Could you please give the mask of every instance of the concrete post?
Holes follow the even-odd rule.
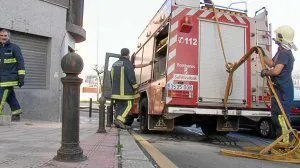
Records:
[[[83,60],[78,54],[74,53],[69,53],[63,57],[61,61],[61,67],[64,73],[66,73],[66,77],[63,77],[61,80],[63,84],[63,94],[62,117],[62,137],[61,146],[59,150],[57,151],[57,155],[54,159],[58,161],[69,161],[74,162],[79,161],[83,161],[87,159],[87,157],[83,155],[83,151],[79,144],[79,123],[80,115],[79,111],[80,97],[80,86],[83,80],[77,76],[82,71],[83,67]]]
[[[92,98],[90,98],[89,105],[89,118],[93,117],[92,116]]]
[[[103,93],[99,100],[100,105],[99,106],[99,127],[97,133],[106,133],[105,126],[105,99],[103,95]]]

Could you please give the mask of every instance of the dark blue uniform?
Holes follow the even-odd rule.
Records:
[[[133,100],[139,96],[135,94],[135,90],[138,86],[136,82],[136,79],[133,65],[129,60],[129,59],[125,57],[121,57],[118,61],[113,64],[111,72],[112,84],[112,94],[111,98],[115,100],[116,108],[117,119],[123,123],[126,123],[126,121],[130,120],[128,116],[128,115],[131,110],[133,106]]]
[[[275,63],[275,66],[279,64],[283,64],[285,66],[284,67],[279,75],[277,76],[272,77],[272,80],[275,85],[275,89],[280,99],[284,109],[287,114],[287,115],[289,119],[290,112],[293,104],[294,94],[294,89],[292,77],[292,73],[294,62],[294,57],[291,50],[288,50],[280,48],[276,54],[273,58],[273,62]],[[271,107],[272,117],[275,124],[277,135],[281,135],[281,131],[282,125],[278,116],[282,114],[279,107],[274,97],[272,97],[271,102]]]
[[[13,115],[21,113],[21,109],[19,104],[16,98],[13,87],[16,86],[21,86],[24,84],[25,72],[24,60],[21,51],[20,47],[15,44],[8,42],[4,44],[1,44],[0,49],[0,98],[1,102],[0,107],[0,113],[2,113],[3,107],[6,101],[9,105],[11,109]]]

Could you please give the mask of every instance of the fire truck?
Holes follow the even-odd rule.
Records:
[[[268,56],[271,56],[271,24],[268,23],[266,8],[259,9],[252,18],[247,15],[247,4],[241,2],[245,9],[232,8],[236,3],[226,6],[220,6],[204,3],[198,0],[166,0],[139,37],[136,49],[131,58],[132,63],[136,65],[155,60],[151,66],[135,69],[136,77],[139,86],[138,90],[140,97],[135,102],[131,115],[139,117],[141,131],[145,133],[153,130],[160,131],[168,131],[173,130],[175,126],[191,126],[195,124],[206,134],[225,134],[239,129],[239,118],[244,117],[254,119],[271,116],[270,110],[267,104],[270,100],[266,83],[260,76],[261,64],[258,55],[254,53],[234,74],[229,96],[227,103],[227,108],[224,108],[224,97],[228,75],[224,58],[229,64],[237,61],[254,46],[261,46]]]

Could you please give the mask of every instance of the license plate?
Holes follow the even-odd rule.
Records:
[[[193,91],[193,85],[179,84],[175,84],[169,83],[167,86],[168,89],[170,90],[185,91]]]

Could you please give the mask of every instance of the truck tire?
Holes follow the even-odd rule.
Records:
[[[211,124],[206,123],[201,125],[202,132],[206,135],[217,135],[216,127]]]
[[[140,103],[139,109],[140,115],[140,129],[141,133],[147,134],[148,132],[149,134],[148,125],[148,102],[147,98],[143,98]]]
[[[201,128],[203,133],[208,136],[211,135],[219,135],[224,136],[228,134],[230,132],[224,131],[217,131],[217,123],[216,119],[210,119],[212,120],[208,120],[204,122],[201,124]]]
[[[270,119],[264,118],[260,120],[258,124],[258,128],[257,128],[260,135],[265,138],[274,138],[275,136],[275,130],[273,128],[272,120]]]

